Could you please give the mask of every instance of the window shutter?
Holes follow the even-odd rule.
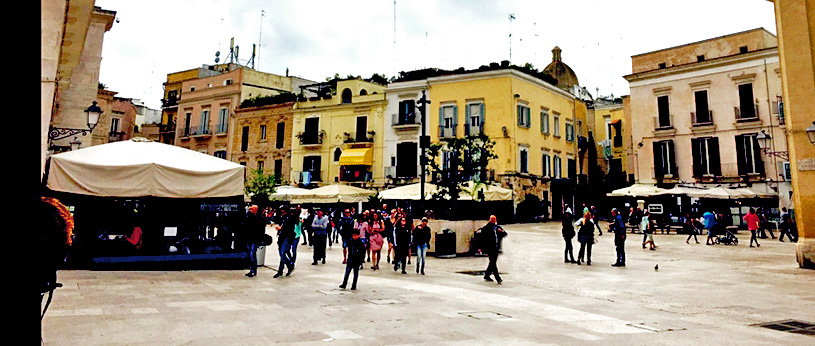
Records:
[[[445,122],[444,113],[444,107],[439,107],[439,136],[440,138],[444,137]]]
[[[710,173],[717,177],[721,176],[721,168],[719,148],[718,137],[714,137],[707,140],[707,147],[709,155],[709,161]]]
[[[455,137],[457,136],[457,131],[456,133],[458,123],[457,106],[453,106],[453,123],[452,136]]]
[[[470,117],[471,117],[470,105],[465,105],[465,109],[464,128],[464,135],[469,137],[470,133],[471,121]]]
[[[670,172],[674,177],[678,177],[678,173],[677,168],[675,152],[674,148],[674,144],[672,140],[668,140],[670,141],[667,141],[667,152],[669,156],[667,159],[668,163],[668,165],[670,168]]]
[[[655,178],[658,180],[662,179],[664,174],[663,171],[663,147],[662,149],[663,143],[661,142],[654,142],[653,145],[654,169]]]
[[[765,174],[764,162],[763,162],[761,150],[757,140],[757,136],[750,136],[750,138],[753,142],[753,151],[754,163],[756,168],[756,172],[762,176],[766,175]]]
[[[747,174],[746,164],[745,147],[745,136],[741,135],[737,135],[735,138],[736,142],[736,150],[738,171],[738,175],[743,176]]]
[[[528,107],[524,107],[525,123],[527,128],[530,128],[531,126],[531,112],[529,108]]]
[[[520,127],[521,126],[523,125],[522,116],[523,118],[521,106],[520,105],[516,105],[517,117],[517,123]]]
[[[698,138],[692,138],[691,142],[693,162],[693,177],[697,178],[702,177],[704,173],[703,160],[704,153],[702,143],[704,139]]]
[[[482,103],[480,105],[480,114],[479,125],[480,123],[479,130],[479,134],[483,134],[484,133],[485,119],[485,105],[486,104]]]

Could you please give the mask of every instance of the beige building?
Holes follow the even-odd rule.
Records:
[[[72,1],[59,0],[55,1],[41,1],[41,166],[44,172],[45,159],[49,151],[61,151],[69,148],[74,135],[58,140],[49,140],[49,128],[88,129],[87,119],[84,112],[97,98],[102,47],[105,32],[111,29],[116,13],[96,7],[93,0],[84,0]],[[82,138],[85,147],[91,144],[90,137]]]
[[[800,267],[815,269],[815,212],[815,189],[809,188],[815,185],[815,138],[809,139],[809,130],[815,131],[815,72],[815,16],[815,0],[789,1],[775,0],[774,4],[779,45],[779,53],[782,76],[782,84],[787,133],[789,145],[790,166],[794,196],[794,202],[800,212],[796,214],[797,230],[800,237],[797,246],[797,260]]]
[[[292,120],[295,102],[285,102],[285,103],[256,107],[238,108],[236,112],[237,120],[237,135],[233,137],[232,152],[230,156],[233,162],[237,162],[252,170],[259,169],[267,173],[271,173],[280,178],[282,184],[287,185],[290,174],[291,162]]]
[[[635,163],[636,180],[640,183],[669,187],[678,184],[691,184],[705,187],[726,186],[743,186],[766,193],[778,194],[779,201],[771,206],[792,208],[791,198],[792,192],[786,168],[789,164],[787,157],[786,122],[779,104],[782,100],[781,75],[776,37],[764,29],[760,28],[638,55],[632,57],[632,74],[625,76],[630,85],[630,106]],[[758,139],[763,133],[772,137],[771,146],[765,151],[760,148]]]
[[[619,188],[630,185],[629,180],[629,175],[633,176],[633,171],[629,168],[629,163],[632,152],[631,145],[630,119],[625,119],[626,114],[624,109],[623,98],[612,98],[597,97],[589,109],[587,118],[592,139],[596,147],[597,159],[595,163],[602,170],[604,183],[612,189]]]

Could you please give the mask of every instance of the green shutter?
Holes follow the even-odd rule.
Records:
[[[470,136],[470,129],[471,123],[470,118],[471,114],[470,110],[470,106],[468,103],[465,107],[464,129],[464,131],[465,136]]]
[[[486,104],[482,103],[480,105],[480,114],[479,124],[480,124],[479,128],[480,134],[483,134],[484,132],[485,120],[485,105]]]
[[[444,136],[444,129],[445,125],[444,116],[444,107],[439,107],[439,138],[445,137]]]
[[[453,122],[452,136],[455,137],[457,136],[457,132],[458,118],[457,106],[452,106],[453,108]]]

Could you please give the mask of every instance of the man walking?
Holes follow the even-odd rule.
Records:
[[[327,229],[329,225],[329,219],[327,215],[324,215],[322,210],[317,210],[311,225],[313,233],[311,238],[314,250],[313,253],[313,261],[312,265],[317,265],[320,260],[325,265]]]
[[[351,239],[351,235],[354,233],[359,233],[354,230],[354,221],[351,217],[351,212],[348,208],[344,210],[344,215],[340,217],[338,225],[340,238],[342,239],[343,255],[343,264],[346,264],[347,260],[348,250],[348,246]]]
[[[258,212],[258,205],[251,205],[244,221],[244,234],[246,239],[250,262],[249,271],[245,276],[254,277],[257,273],[257,249],[260,242],[265,231],[265,227],[267,223],[266,219]]]
[[[612,264],[612,266],[619,267],[625,267],[625,252],[624,248],[626,237],[625,226],[622,217],[616,208],[612,208],[612,221],[610,229],[611,229],[615,236],[615,244],[617,255],[617,260],[615,264]]]
[[[590,212],[592,215],[592,219],[594,220],[594,224],[599,233],[597,234],[601,237],[603,233],[599,223],[599,214],[595,206],[591,206],[590,208]]]
[[[290,275],[294,269],[294,264],[293,255],[291,251],[293,245],[297,246],[297,240],[295,236],[295,228],[300,219],[296,209],[292,208],[287,213],[282,214],[282,223],[278,232],[278,241],[280,260],[278,270],[274,277],[277,278],[283,275],[283,269],[285,265],[288,269],[286,276]]]
[[[497,225],[497,218],[495,215],[491,215],[487,224],[481,228],[481,236],[484,243],[482,246],[482,251],[488,255],[489,261],[488,267],[486,269],[484,279],[487,281],[493,281],[490,276],[494,276],[497,283],[501,285],[502,281],[497,266],[497,259],[499,252],[499,243],[500,239],[507,235],[501,226]]]

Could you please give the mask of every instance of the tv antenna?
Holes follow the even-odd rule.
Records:
[[[257,47],[257,60],[258,70],[259,68],[259,53],[261,48],[262,42],[262,27],[263,19],[265,15],[265,10],[261,10],[261,14],[260,27],[259,39]]]
[[[511,44],[512,42],[512,21],[515,20],[515,17],[513,13],[510,13],[508,17],[510,23],[509,40],[509,60],[511,64],[512,56]]]

